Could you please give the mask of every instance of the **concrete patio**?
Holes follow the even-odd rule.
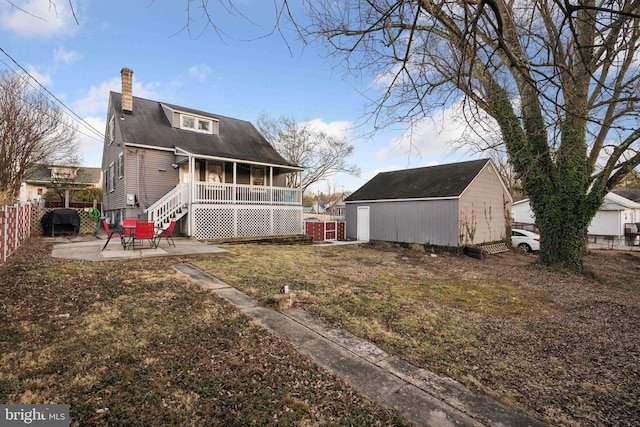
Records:
[[[112,239],[104,250],[101,250],[106,241],[106,235],[97,234],[99,236],[57,237],[44,237],[44,241],[50,241],[58,244],[54,245],[52,252],[52,257],[93,261],[100,261],[152,257],[203,254],[225,254],[226,251],[214,245],[186,238],[174,238],[175,247],[167,243],[166,239],[161,241],[158,248],[146,248],[124,249],[120,242],[119,238]]]

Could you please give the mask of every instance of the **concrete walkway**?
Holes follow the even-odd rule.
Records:
[[[483,395],[474,393],[455,381],[438,376],[424,369],[418,368],[395,356],[389,355],[371,343],[347,332],[334,328],[298,309],[291,309],[280,312],[262,306],[245,294],[190,264],[177,264],[174,269],[188,276],[234,305],[242,312],[257,320],[262,326],[293,343],[300,351],[310,356],[314,362],[340,377],[361,393],[368,396],[383,405],[397,409],[405,418],[419,426],[498,426],[502,427],[527,426],[538,427],[546,424],[522,414]]]

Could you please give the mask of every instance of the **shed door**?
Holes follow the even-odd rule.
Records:
[[[369,226],[370,212],[368,206],[357,207],[357,240],[362,241],[369,241]]]

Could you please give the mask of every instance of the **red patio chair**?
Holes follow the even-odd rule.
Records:
[[[158,247],[160,240],[164,237],[166,238],[169,245],[173,245],[175,248],[175,242],[173,241],[172,234],[176,224],[176,220],[172,220],[169,224],[168,228],[164,230],[162,230],[157,234],[155,236],[156,243],[155,243],[157,248]]]
[[[146,240],[149,241],[150,247],[156,248],[155,239],[155,224],[152,222],[147,222],[139,221],[136,223],[135,232],[132,241],[130,245],[135,248],[136,241],[140,241],[142,246],[142,241]]]
[[[121,244],[122,242],[122,231],[118,229],[119,230],[115,230],[111,231],[108,223],[105,218],[104,220],[103,218],[103,226],[105,231],[107,235],[107,240],[104,245],[102,249],[103,252],[104,250],[114,235],[119,235],[121,239]]]

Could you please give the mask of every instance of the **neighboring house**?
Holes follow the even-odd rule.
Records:
[[[485,159],[458,163],[380,173],[346,199],[346,238],[438,245],[443,246],[459,246],[506,240],[511,201],[511,197],[491,160]]]
[[[314,214],[318,214],[322,215],[327,213],[326,204],[318,201],[314,201],[312,205],[312,211]]]
[[[29,201],[40,201],[48,191],[59,191],[64,195],[68,203],[71,191],[81,190],[92,187],[100,188],[102,185],[102,174],[100,168],[93,168],[73,166],[62,166],[46,165],[42,164],[34,167],[26,171],[23,181],[20,188],[19,201],[23,203]]]
[[[518,224],[518,226],[514,226],[514,228],[521,228],[519,224],[531,225],[535,224],[535,216],[532,211],[529,204],[529,199],[528,198],[513,202],[511,206],[511,220],[513,224]]]
[[[625,224],[632,224],[640,222],[640,204],[612,192],[609,192],[604,198],[602,205],[596,213],[588,228],[588,238],[590,243],[600,243],[618,245],[638,245],[638,235],[625,235]],[[520,224],[535,224],[535,215],[530,207],[529,198],[512,204],[512,220]]]
[[[618,190],[612,190],[612,192],[618,195],[635,202],[640,204],[640,189],[620,189]]]
[[[303,169],[284,160],[249,122],[162,102],[134,97],[132,93],[132,71],[124,68],[122,72],[122,94],[110,92],[102,167],[104,178],[104,213],[110,222],[119,223],[125,218],[137,218],[153,221],[164,227],[171,219],[179,221],[178,226],[183,233],[201,239],[298,234],[302,234],[302,194],[299,188],[285,187],[286,174],[300,173]]]
[[[335,199],[329,202],[327,209],[328,213],[333,216],[344,217],[346,214],[346,207],[345,200],[352,192],[342,192],[344,193],[339,193]]]

